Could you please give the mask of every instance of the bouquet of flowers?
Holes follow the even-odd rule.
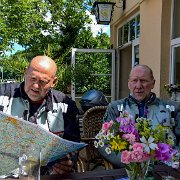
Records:
[[[172,161],[174,156],[177,154],[177,151],[173,149],[173,145],[174,141],[173,136],[170,129],[160,124],[155,127],[152,126],[152,122],[150,119],[142,118],[137,118],[135,122],[132,116],[127,112],[125,111],[120,114],[120,116],[116,118],[116,121],[105,122],[102,126],[102,128],[96,136],[95,146],[96,148],[101,147],[105,147],[106,154],[111,154],[111,152],[115,152],[117,154],[121,151],[121,162],[125,164],[125,166],[128,176],[134,179],[138,179],[138,177],[144,177],[147,171],[150,159],[154,161],[156,160],[166,162]]]

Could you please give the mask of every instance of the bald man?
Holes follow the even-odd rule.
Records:
[[[24,78],[24,82],[20,83],[6,83],[0,85],[0,111],[23,119],[36,124],[53,133],[59,135],[65,139],[78,142],[80,141],[79,123],[76,117],[78,113],[78,109],[74,101],[67,96],[61,92],[53,89],[57,81],[56,73],[57,67],[54,61],[50,58],[46,56],[35,56],[31,61],[29,65],[25,71]],[[73,157],[67,155],[69,160],[60,161],[50,167],[46,167],[42,168],[42,174],[61,174],[66,173],[72,171],[73,165],[74,165],[72,161]]]

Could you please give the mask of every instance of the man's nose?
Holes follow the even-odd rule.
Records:
[[[37,80],[36,82],[33,83],[33,87],[35,88],[39,88],[39,84]]]
[[[136,87],[141,88],[142,86],[142,84],[140,80],[138,80],[136,84]]]

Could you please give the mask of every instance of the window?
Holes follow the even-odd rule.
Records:
[[[131,41],[135,39],[136,31],[135,33],[136,29],[136,23],[135,19],[132,19],[130,22],[130,41]]]
[[[180,22],[179,24],[180,20],[180,10],[179,12],[180,6],[180,1],[178,0],[174,0],[174,11],[173,16],[174,14],[173,21],[173,26],[172,39],[176,39],[174,38],[180,37]]]
[[[180,66],[180,22],[179,24],[180,18],[180,11],[178,11],[180,8],[180,1],[178,0],[174,0],[173,9],[172,26],[172,32],[171,49],[171,58],[170,81],[171,84],[179,84],[180,82],[180,70],[179,72]]]
[[[124,33],[123,36],[124,34],[123,43],[124,44],[128,43],[128,39],[129,29],[129,23],[125,24],[123,28],[124,28]]]
[[[125,44],[130,42],[135,39],[140,37],[140,15],[137,16],[118,29],[118,47],[120,47]]]
[[[134,65],[140,64],[139,63],[139,45],[136,45],[134,48]]]
[[[136,18],[136,38],[139,38],[140,36],[140,16],[139,14]]]
[[[139,64],[139,38],[134,39],[136,40],[132,40],[132,67],[138,64]]]
[[[174,84],[180,84],[180,71],[178,71],[180,68],[180,44],[176,46],[172,46],[172,55],[171,70],[171,83]]]
[[[140,15],[138,15],[132,19],[125,24],[121,27],[118,30],[118,47],[122,48],[121,47],[126,44],[132,44],[132,66],[139,64],[139,46],[140,28]]]

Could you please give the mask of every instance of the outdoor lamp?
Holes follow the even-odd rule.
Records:
[[[101,2],[95,1],[93,5],[93,12],[96,18],[97,24],[100,24],[109,25],[109,24],[111,21],[112,16],[113,8],[116,3],[112,2]]]

